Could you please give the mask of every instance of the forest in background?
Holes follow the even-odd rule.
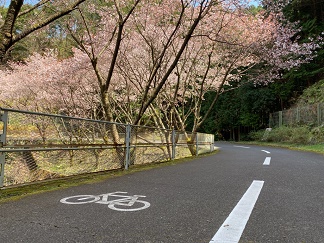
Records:
[[[289,108],[295,104],[305,89],[323,80],[323,48],[314,44],[319,36],[324,36],[323,1],[295,0],[284,6],[270,3],[282,1],[263,1],[263,7],[252,7],[237,1],[195,1],[156,1],[120,1],[74,1],[75,6],[62,3],[53,4],[49,1],[40,1],[39,6],[22,5],[15,18],[11,43],[2,59],[1,105],[22,109],[63,114],[136,124],[141,124],[218,134],[224,138],[236,140],[244,138],[249,132],[267,128],[269,113]],[[43,26],[34,28],[28,35],[24,36],[26,26],[36,27],[30,21],[35,18],[46,21]],[[4,30],[8,8],[2,6],[0,24]],[[46,87],[48,93],[39,87]],[[57,16],[57,8],[62,12]]]

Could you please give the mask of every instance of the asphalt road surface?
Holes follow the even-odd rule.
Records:
[[[85,185],[27,197],[17,201],[0,204],[0,243],[77,242],[129,242],[151,243],[162,242],[191,243],[268,242],[317,243],[324,242],[324,156],[322,155],[269,147],[245,146],[228,143],[216,143],[220,150],[217,154],[170,166],[157,168],[107,180],[100,183]]]

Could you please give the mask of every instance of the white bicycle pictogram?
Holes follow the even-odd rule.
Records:
[[[104,204],[108,205],[108,208],[119,211],[136,211],[145,209],[149,207],[150,207],[150,203],[146,201],[140,200],[137,199],[141,197],[145,197],[147,196],[139,195],[135,195],[131,196],[125,195],[118,195],[121,194],[125,194],[128,192],[122,192],[118,191],[118,192],[109,193],[98,195],[79,195],[67,197],[60,200],[61,203],[68,204],[82,204],[93,203]],[[119,198],[117,199],[110,200],[111,197]]]

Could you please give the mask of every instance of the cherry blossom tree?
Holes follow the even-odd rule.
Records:
[[[73,58],[62,60],[58,60],[54,54],[50,52],[46,55],[35,54],[28,59],[28,64],[20,63],[9,63],[11,68],[8,70],[0,70],[0,81],[1,87],[0,95],[1,105],[18,109],[42,112],[66,114],[64,115],[83,117],[93,117],[95,114],[95,110],[99,103],[97,86],[94,86],[90,81],[93,76],[93,72],[88,62],[84,62],[85,58],[81,57],[84,55],[81,51],[75,50]]]
[[[159,107],[169,125],[176,125],[178,129],[185,131],[188,117],[193,114],[194,122],[191,136],[187,136],[188,143],[194,141],[194,135],[212,110],[225,84],[229,81],[238,80],[256,65],[264,64],[267,68],[262,69],[249,78],[259,82],[268,83],[276,80],[280,71],[298,67],[301,63],[310,61],[314,54],[314,50],[320,46],[314,42],[298,44],[290,39],[299,31],[291,25],[285,25],[270,16],[266,19],[262,16],[252,16],[238,8],[233,11],[223,6],[220,12],[214,12],[204,19],[191,44],[187,46],[188,50],[182,59],[177,63],[177,71],[172,75],[167,87],[160,93],[160,102]],[[205,94],[210,91],[215,91],[216,95],[209,108],[203,117],[200,115],[201,107]],[[189,147],[194,155],[194,146]]]
[[[229,80],[238,79],[246,70],[246,68],[241,70],[241,67],[250,65],[255,59],[253,56],[253,45],[257,42],[260,37],[260,32],[251,34],[251,21],[254,21],[254,17],[250,15],[244,15],[238,7],[233,12],[232,5],[223,5],[213,9],[209,15],[202,21],[201,25],[194,34],[192,41],[187,47],[182,59],[177,64],[176,72],[171,76],[165,88],[160,94],[160,109],[168,119],[169,125],[174,126],[183,131],[187,137],[189,148],[194,155],[195,153],[193,143],[195,138],[195,134],[206,119],[214,105],[223,87]],[[201,108],[206,92],[215,91],[216,95],[208,111],[202,118],[201,113]],[[191,114],[194,118],[194,124],[190,136],[185,132],[186,128],[187,120]]]
[[[280,79],[284,70],[289,70],[298,68],[301,64],[310,62],[316,55],[317,50],[323,46],[323,39],[320,35],[316,38],[309,38],[309,41],[299,42],[301,29],[298,25],[298,22],[290,22],[284,15],[283,11],[287,5],[292,1],[290,0],[285,0],[273,1],[263,0],[262,4],[266,10],[264,21],[270,26],[268,35],[273,37],[271,39],[267,39],[258,50],[259,56],[262,52],[262,56],[260,63],[264,63],[264,69],[262,75],[259,76],[259,80],[263,80],[265,82],[272,82],[273,80]]]
[[[1,96],[7,101],[17,102],[7,96],[15,92],[23,94],[16,105],[23,103],[24,107],[37,104],[32,110],[56,110],[72,115],[92,117],[98,108],[102,109],[104,119],[112,122],[121,121],[133,124],[142,124],[146,121],[153,121],[159,127],[170,129],[176,128],[185,132],[188,117],[193,115],[194,123],[191,135],[187,134],[188,144],[194,141],[194,135],[206,119],[223,90],[223,86],[230,81],[238,80],[244,75],[250,74],[256,65],[263,66],[249,78],[259,82],[271,82],[277,79],[281,70],[293,68],[311,59],[318,44],[313,42],[305,43],[298,43],[295,38],[298,31],[292,24],[285,23],[281,17],[280,12],[268,14],[266,18],[262,15],[249,14],[241,1],[173,0],[154,1],[144,0],[129,1],[102,1],[100,5],[92,4],[79,6],[67,23],[69,31],[77,46],[73,57],[58,62],[51,53],[45,56],[34,55],[26,65],[12,64],[13,71],[2,71],[1,76],[5,77],[1,82],[5,85],[7,90],[2,90]],[[216,94],[206,114],[201,116],[201,108],[206,94],[213,90]],[[111,126],[114,144],[121,144],[116,126]],[[11,79],[26,83],[24,88],[14,83],[9,85]],[[196,153],[191,145],[191,152]]]

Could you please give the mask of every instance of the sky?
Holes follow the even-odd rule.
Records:
[[[257,6],[260,5],[260,1],[254,1],[256,0],[252,1],[251,0],[250,4],[253,5]]]
[[[0,0],[0,6],[4,6],[2,5],[6,6],[9,6],[10,0]],[[24,0],[25,5],[27,3],[34,4],[40,1],[38,0]]]

